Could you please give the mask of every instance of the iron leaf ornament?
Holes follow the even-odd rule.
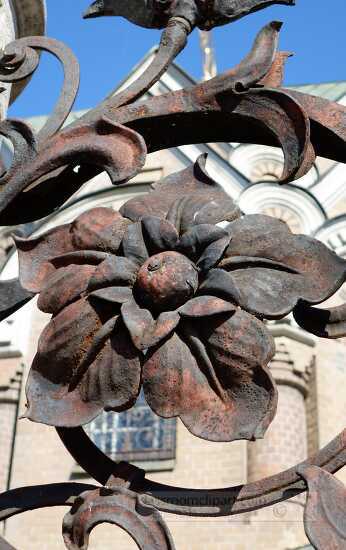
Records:
[[[308,488],[306,508],[305,509],[304,521],[306,533],[311,543],[316,550],[343,550],[346,546],[346,489],[342,482],[326,471],[316,466],[301,466],[298,470],[298,474],[305,480]]]
[[[130,199],[118,211],[100,207],[82,213],[71,223],[58,226],[34,238],[15,238],[19,260],[19,278],[0,283],[0,319],[6,318],[37,294],[39,309],[53,316],[41,335],[26,385],[27,419],[55,426],[68,452],[101,487],[69,483],[16,489],[0,495],[0,519],[45,506],[70,506],[62,526],[66,548],[87,550],[89,533],[98,523],[111,522],[126,530],[142,550],[174,550],[173,541],[158,511],[202,517],[230,516],[272,505],[308,490],[306,518],[316,517],[318,521],[306,522],[307,534],[317,549],[345,547],[345,489],[332,475],[346,464],[346,430],[308,461],[276,475],[248,485],[206,491],[165,486],[145,478],[145,472],[127,463],[117,463],[100,451],[81,428],[104,410],[118,413],[134,406],[142,386],[150,409],[163,418],[179,417],[193,435],[213,442],[263,438],[276,413],[277,391],[269,366],[276,349],[265,321],[282,318],[292,312],[300,326],[321,337],[334,338],[346,335],[346,305],[323,309],[314,307],[334,295],[346,279],[346,261],[310,236],[294,235],[283,221],[264,215],[245,215],[206,171],[206,156],[200,156],[193,165],[154,184],[148,194]],[[105,170],[114,185],[122,185],[137,175],[143,167],[148,153],[186,144],[230,141],[278,146],[284,151],[284,169],[279,183],[287,183],[306,175],[318,155],[344,163],[346,156],[346,106],[283,88],[284,66],[290,53],[277,51],[281,22],[271,21],[258,34],[248,55],[234,69],[190,88],[139,101],[184,47],[193,28],[211,29],[275,4],[294,5],[292,0],[96,0],[85,14],[87,18],[109,15],[122,16],[142,27],[163,29],[160,44],[152,62],[128,88],[109,97],[78,120],[61,129],[72,108],[79,87],[79,65],[73,53],[62,43],[45,37],[27,37],[9,44],[0,55],[0,81],[11,83],[30,77],[39,65],[39,51],[48,51],[59,59],[66,74],[57,106],[38,134],[22,121],[1,120],[0,133],[13,143],[14,155],[11,167],[0,176],[0,225],[15,225],[42,219],[58,210],[86,182]]]

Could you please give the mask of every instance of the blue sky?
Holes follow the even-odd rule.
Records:
[[[286,84],[296,84],[346,80],[345,43],[346,0],[296,0],[296,7],[277,6],[266,9],[225,27],[214,29],[214,41],[219,71],[224,71],[237,63],[246,54],[258,30],[269,21],[276,19],[285,22],[281,32],[280,49],[294,52],[295,56],[288,61],[286,75]],[[78,57],[81,67],[81,87],[74,109],[86,109],[95,105],[124,78],[129,71],[159,39],[160,32],[139,28],[119,18],[110,17],[87,20],[83,20],[81,16],[91,2],[87,0],[47,0],[48,23],[47,34],[68,44]],[[10,109],[9,115],[13,117],[25,117],[50,113],[59,93],[62,80],[59,63],[44,54],[40,66],[26,90]],[[196,78],[200,78],[202,67],[196,30],[191,36],[185,51],[178,58],[179,64]]]

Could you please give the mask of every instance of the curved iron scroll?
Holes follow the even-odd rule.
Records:
[[[2,54],[0,61],[0,81],[9,83],[16,82],[24,79],[31,75],[36,69],[39,63],[39,57],[36,50],[49,52],[59,59],[64,68],[64,81],[62,90],[60,96],[52,114],[38,133],[37,140],[42,143],[60,129],[71,111],[78,92],[80,79],[79,63],[73,52],[64,44],[52,38],[42,37],[25,37],[8,44]]]
[[[141,470],[132,466],[121,463],[117,463],[106,457],[101,452],[88,437],[82,428],[70,429],[64,429],[58,428],[58,433],[68,451],[90,476],[103,485],[112,485],[115,480],[123,480],[126,470],[131,489],[143,495],[141,500],[163,512],[200,517],[208,517],[229,516],[252,511],[284,501],[306,491],[306,485],[297,472],[298,469],[308,465],[316,465],[330,473],[336,473],[346,464],[346,429],[342,432],[332,441],[314,456],[294,467],[282,473],[249,484],[211,490],[197,490],[168,486],[145,479]]]

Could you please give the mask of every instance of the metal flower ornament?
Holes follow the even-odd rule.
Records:
[[[141,550],[174,550],[174,543],[158,511],[202,517],[227,516],[254,510],[309,491],[305,519],[307,535],[316,549],[345,547],[345,488],[332,475],[346,464],[346,435],[345,430],[315,456],[292,469],[253,484],[208,491],[175,488],[175,503],[169,497],[173,488],[146,480],[144,472],[129,464],[114,462],[95,447],[81,427],[106,409],[116,413],[134,406],[142,385],[146,399],[153,411],[164,418],[179,417],[192,434],[213,442],[262,438],[276,413],[277,393],[269,365],[276,349],[265,320],[281,319],[291,312],[300,326],[321,337],[336,338],[346,335],[346,305],[330,309],[313,307],[331,297],[346,280],[346,262],[314,238],[292,234],[285,222],[263,215],[243,215],[228,194],[208,174],[204,155],[189,168],[158,181],[148,194],[130,200],[118,211],[100,207],[84,212],[77,219],[33,238],[16,238],[19,260],[19,279],[0,282],[0,315],[3,320],[37,294],[39,308],[53,316],[39,338],[38,349],[26,383],[27,419],[54,426],[70,454],[102,487],[67,484],[22,489],[0,494],[0,517],[4,519],[28,509],[61,505],[72,506],[63,523],[64,542],[69,549],[87,549],[90,531],[101,522],[113,523],[129,532]],[[294,5],[292,0],[222,0],[213,2],[200,0],[96,0],[85,16],[120,15],[142,26],[163,28],[161,43],[154,60],[137,81],[60,131],[78,92],[79,62],[65,45],[44,37],[26,37],[7,46],[0,60],[0,81],[13,82],[29,77],[40,63],[37,51],[48,50],[60,60],[66,73],[63,89],[52,116],[37,135],[22,121],[8,120],[0,122],[0,133],[12,141],[14,149],[13,165],[1,176],[0,219],[2,226],[30,222],[54,213],[87,181],[106,170],[114,186],[128,182],[143,168],[147,153],[190,143],[229,141],[280,146],[285,156],[281,184],[298,179],[309,171],[317,155],[345,163],[346,107],[281,87],[287,53],[277,51],[280,22],[269,23],[259,33],[248,56],[230,71],[190,88],[136,102],[154,84],[185,45],[192,28],[210,29],[274,4]]]
[[[261,320],[281,318],[294,309],[300,299],[308,303],[321,302],[335,292],[346,279],[346,263],[322,244],[308,237],[292,235],[284,223],[266,216],[256,215],[241,217],[236,205],[205,171],[205,158],[201,157],[194,166],[159,182],[148,196],[131,200],[122,207],[120,213],[104,208],[97,208],[84,213],[71,224],[60,226],[34,239],[17,239],[21,283],[26,290],[39,294],[38,307],[54,316],[42,335],[27,384],[28,418],[56,426],[77,426],[91,421],[102,409],[120,411],[132,406],[136,400],[142,380],[148,403],[155,412],[164,417],[179,416],[192,433],[209,440],[218,441],[261,438],[274,416],[276,407],[276,390],[267,366],[274,354],[274,341]]]

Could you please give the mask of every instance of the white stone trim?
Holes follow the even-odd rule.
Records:
[[[325,224],[317,230],[314,236],[336,252],[339,256],[346,257],[346,216],[341,216],[338,218],[336,218]]]
[[[317,342],[317,337],[303,330],[295,324],[290,322],[287,318],[281,321],[277,321],[273,323],[268,323],[267,327],[274,338],[286,337],[292,340],[296,341],[309,347],[315,347]]]
[[[325,174],[313,188],[313,192],[316,198],[327,210],[331,208],[346,195],[346,166],[338,162],[334,167]]]
[[[244,175],[251,182],[260,181],[260,175],[262,170],[264,176],[261,181],[267,181],[265,177],[267,167],[271,166],[277,180],[281,177],[284,164],[284,158],[282,150],[279,148],[261,145],[254,145],[242,144],[235,147],[232,151],[229,158],[231,165]],[[295,182],[297,186],[308,189],[318,181],[318,172],[315,166],[306,175]],[[258,171],[258,176],[254,175]]]
[[[338,101],[338,103],[344,106],[346,106],[346,93],[345,95],[341,97]]]
[[[262,213],[271,208],[278,208],[290,212],[296,217],[299,222],[299,232],[306,234],[312,234],[327,220],[323,210],[311,194],[296,186],[291,185],[281,186],[276,183],[267,182],[254,184],[244,190],[239,199],[239,208],[246,214]]]

